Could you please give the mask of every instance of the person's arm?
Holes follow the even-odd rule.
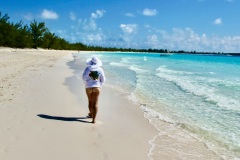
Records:
[[[106,80],[106,79],[103,69],[101,69],[100,82],[102,86]]]
[[[88,67],[86,68],[85,69],[82,76],[82,80],[85,82],[86,82],[88,77],[89,77],[89,68]]]

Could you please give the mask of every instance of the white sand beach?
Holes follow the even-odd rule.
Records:
[[[85,119],[88,112],[87,105],[87,99],[82,81],[77,79],[73,73],[70,63],[73,59],[72,55],[73,51],[64,51],[0,48],[0,54],[1,78],[0,93],[0,160],[30,159],[39,160],[51,160],[56,159],[60,160],[73,159],[98,160],[103,159],[119,160],[128,159],[135,160],[148,159],[147,156],[151,147],[148,141],[152,139],[157,132],[153,126],[149,124],[147,119],[144,118],[139,106],[135,106],[128,100],[123,98],[120,93],[114,91],[108,87],[103,88],[100,97],[99,111],[96,124],[89,123],[92,119]]]

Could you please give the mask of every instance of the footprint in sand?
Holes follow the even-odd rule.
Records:
[[[1,151],[3,153],[8,153],[8,149],[6,148],[2,148]]]
[[[7,127],[6,130],[11,130],[13,128],[11,127]]]
[[[40,129],[40,131],[45,131],[45,129],[46,128],[42,127],[38,129]]]
[[[16,114],[12,114],[11,117],[11,118],[15,118],[17,115]]]
[[[100,139],[102,136],[99,132],[97,135],[97,139],[98,137]]]
[[[14,142],[19,141],[20,138],[17,136],[13,136],[9,139]]]
[[[96,131],[96,128],[95,127],[91,127],[91,131]]]
[[[108,154],[107,153],[103,153],[103,159],[107,160],[108,158]]]
[[[95,142],[90,143],[95,147],[97,146],[97,143]]]

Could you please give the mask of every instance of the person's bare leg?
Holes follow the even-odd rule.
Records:
[[[88,105],[89,111],[88,115],[91,119],[92,117],[92,107],[93,109],[92,105],[93,107],[92,94],[92,88],[86,88],[86,92],[88,99]]]
[[[92,110],[91,108],[92,114],[92,119],[93,117],[92,122],[93,123],[97,122],[95,120],[98,110],[98,98],[100,93],[100,89],[98,88],[93,88],[92,99]]]

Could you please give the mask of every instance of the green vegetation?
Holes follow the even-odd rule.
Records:
[[[10,17],[7,14],[3,15],[0,11],[0,46],[16,48],[43,48],[47,49],[68,50],[89,50],[88,46],[85,45],[81,43],[70,43],[54,34],[50,32],[48,28],[46,27],[44,22],[39,23],[35,20],[29,24],[31,26],[25,25],[24,26],[22,21],[21,21],[15,24],[10,22],[9,21]]]
[[[64,39],[59,37],[53,33],[52,34],[46,26],[44,22],[40,22],[40,23],[35,20],[28,25],[23,25],[23,22],[21,21],[16,24],[9,22],[10,17],[7,14],[3,15],[0,11],[0,46],[6,47],[19,48],[42,48],[46,49],[67,50],[100,51],[109,51],[132,52],[143,52],[166,53],[180,53],[203,54],[213,54],[208,52],[184,51],[183,50],[177,51],[172,51],[165,49],[142,49],[122,48],[110,47],[92,46],[88,46],[79,42],[75,43],[70,43]],[[225,54],[219,52],[216,54]],[[232,54],[235,55],[240,55],[238,54]]]

